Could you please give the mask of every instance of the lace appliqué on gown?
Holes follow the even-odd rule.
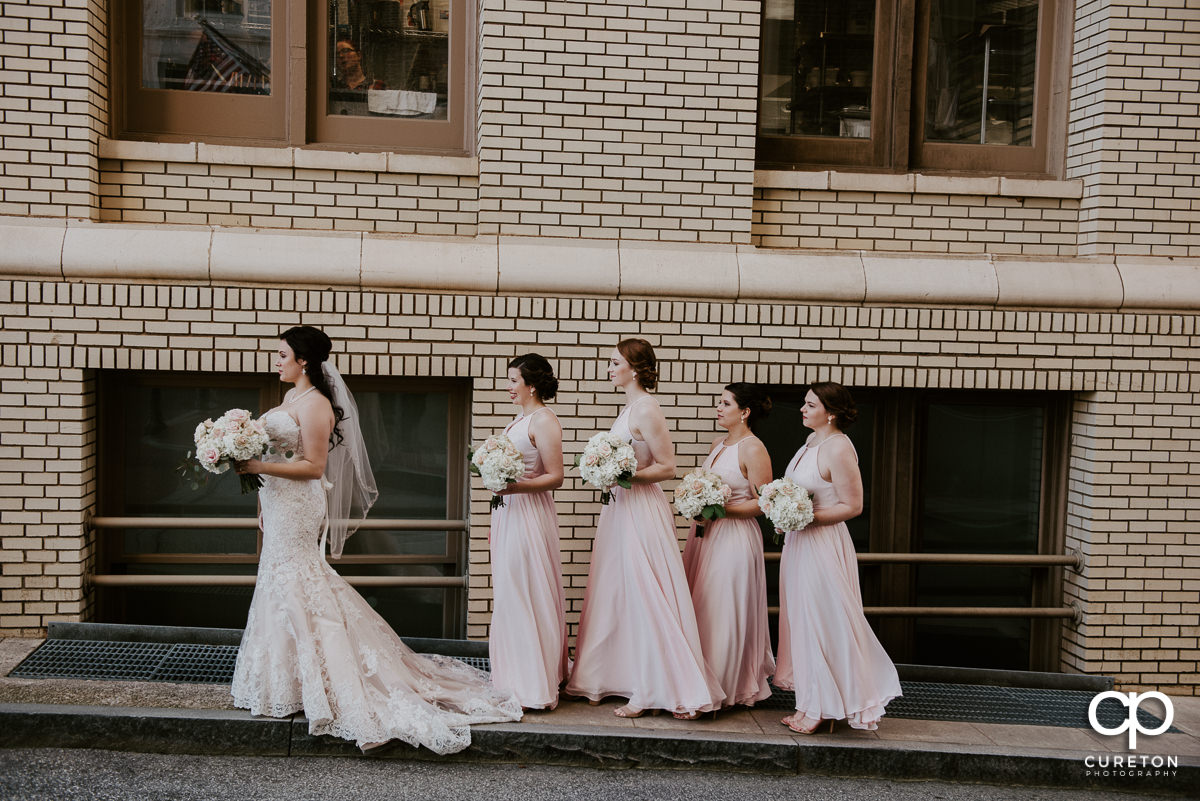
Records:
[[[397,739],[443,754],[462,750],[470,745],[470,724],[520,720],[522,709],[514,698],[493,688],[487,674],[448,657],[415,654],[325,560],[319,544],[325,516],[326,495],[321,480],[302,481],[265,476],[260,494],[264,533],[258,576],[231,688],[235,705],[258,715],[280,717],[304,710],[312,734],[329,734],[365,745]],[[287,412],[275,411],[263,418],[275,450],[266,461],[284,461],[289,451],[294,461],[302,455],[299,425]]]

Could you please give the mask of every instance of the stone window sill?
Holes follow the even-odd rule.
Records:
[[[478,160],[473,157],[431,156],[380,152],[349,152],[290,147],[256,147],[217,145],[196,142],[176,143],[102,139],[100,143],[100,159],[250,166],[255,167],[284,167],[388,173],[470,176],[478,176]]]
[[[1082,180],[1054,180],[1010,178],[999,176],[952,176],[912,173],[900,175],[833,171],[801,171],[755,170],[754,188],[898,193],[1060,198],[1065,200],[1082,198],[1083,184]]]

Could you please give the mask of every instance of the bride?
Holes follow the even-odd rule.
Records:
[[[519,701],[492,687],[486,674],[449,657],[413,653],[375,611],[325,562],[323,545],[328,537],[332,556],[340,556],[343,544],[378,496],[359,425],[356,406],[338,371],[328,361],[331,339],[317,328],[299,325],[282,333],[276,365],[281,380],[294,385],[281,404],[261,417],[272,443],[265,457],[238,464],[238,472],[264,476],[260,496],[263,543],[257,579],[231,687],[235,705],[256,714],[280,717],[304,710],[312,735],[329,734],[355,742],[365,750],[395,739],[445,755],[470,746],[470,724],[520,720],[522,711]]]

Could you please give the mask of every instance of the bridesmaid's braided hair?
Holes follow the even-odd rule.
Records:
[[[549,362],[542,355],[535,353],[530,353],[514,358],[509,362],[508,367],[518,369],[526,385],[532,388],[537,398],[544,402],[555,397],[559,383]]]
[[[643,389],[652,390],[657,386],[659,375],[657,369],[657,362],[652,346],[647,340],[638,338],[629,338],[618,342],[616,348],[633,370],[639,384]]]
[[[750,410],[746,422],[748,427],[752,430],[757,422],[767,417],[772,409],[772,400],[761,385],[744,382],[736,382],[725,386],[724,389],[730,393],[739,409]]]
[[[852,396],[846,387],[836,382],[825,381],[812,383],[809,388],[818,398],[828,413],[834,417],[833,423],[839,431],[844,432],[850,428],[857,418],[857,408]]]
[[[321,330],[312,326],[303,325],[289,328],[279,336],[292,348],[295,358],[305,360],[305,374],[316,389],[330,401],[335,417],[335,423],[330,436],[330,448],[334,447],[344,441],[339,425],[345,417],[344,411],[335,403],[323,370],[322,365],[329,357],[332,347],[331,339]]]

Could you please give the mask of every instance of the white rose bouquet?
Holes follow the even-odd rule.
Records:
[[[773,480],[760,489],[759,506],[775,530],[774,540],[778,544],[785,532],[802,529],[812,523],[814,519],[813,506],[808,491],[788,478]]]
[[[681,515],[696,522],[696,537],[703,537],[705,522],[726,517],[725,505],[732,495],[732,489],[726,485],[718,474],[702,467],[698,468],[684,476],[674,492],[674,505]]]
[[[500,434],[488,438],[476,449],[469,453],[469,469],[471,473],[482,478],[485,487],[493,492],[498,492],[522,477],[526,471],[521,453],[506,435]],[[495,494],[490,501],[490,508],[495,509],[505,505],[503,497]]]
[[[216,420],[208,419],[197,425],[194,433],[195,451],[189,451],[179,469],[195,490],[207,482],[209,474],[220,474],[229,470],[233,463],[260,457],[268,450],[269,437],[262,423],[252,417],[249,411],[242,409],[231,409]],[[258,491],[264,482],[260,475],[247,474],[239,476],[242,494]]]
[[[585,482],[601,491],[601,503],[606,504],[612,499],[611,487],[617,486],[627,489],[632,488],[631,480],[636,472],[637,462],[632,445],[610,432],[602,432],[593,436],[586,445],[582,454],[576,457],[575,464]]]

